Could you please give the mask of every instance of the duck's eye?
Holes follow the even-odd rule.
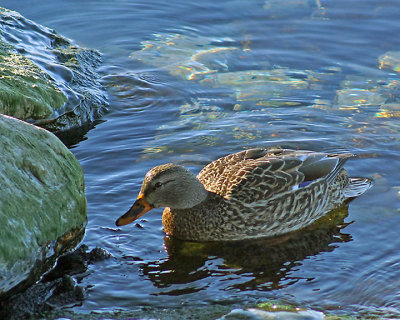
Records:
[[[154,186],[154,189],[160,188],[162,184],[160,183],[162,182],[156,182]]]

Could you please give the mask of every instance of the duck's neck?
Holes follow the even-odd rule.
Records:
[[[189,172],[184,175],[181,175],[179,180],[179,182],[177,178],[175,184],[171,190],[168,194],[168,201],[169,202],[165,201],[166,206],[175,209],[188,209],[198,205],[204,201],[207,197],[209,192],[205,189],[203,185],[192,173]]]
[[[189,197],[189,199],[186,199],[186,208],[190,208],[195,206],[201,203],[206,200],[209,195],[209,193],[204,187],[200,181],[196,178],[195,179],[191,184],[187,194]]]

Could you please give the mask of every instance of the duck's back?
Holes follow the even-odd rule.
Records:
[[[212,162],[201,170],[197,177],[207,190],[229,199],[235,198],[248,203],[264,199],[268,199],[289,190],[300,187],[302,183],[306,184],[319,179],[326,179],[328,183],[333,181],[342,168],[345,160],[354,155],[350,154],[331,155],[323,153],[285,149],[278,149],[274,148],[268,149],[257,148],[244,151],[226,156]]]

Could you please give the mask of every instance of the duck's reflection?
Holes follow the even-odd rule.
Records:
[[[202,290],[205,285],[210,285],[202,282],[209,277],[221,277],[224,282],[222,290],[236,289],[241,290],[267,290],[278,289],[298,281],[299,277],[291,277],[290,271],[301,263],[306,257],[334,250],[338,243],[351,241],[351,236],[340,231],[349,223],[343,223],[348,213],[348,206],[344,205],[325,216],[306,229],[278,238],[249,241],[200,243],[183,241],[167,237],[164,240],[168,255],[167,259],[160,260],[146,263],[141,266],[143,274],[151,280],[156,287],[163,288],[169,287],[168,291],[162,290],[162,294],[174,295],[185,294]]]

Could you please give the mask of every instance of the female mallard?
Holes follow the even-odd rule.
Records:
[[[117,226],[127,225],[153,208],[166,207],[162,218],[165,233],[184,240],[200,241],[235,240],[275,236],[290,232],[305,227],[339,205],[345,200],[359,196],[371,186],[371,180],[362,178],[349,178],[343,167],[345,161],[354,155],[348,153],[338,154],[331,154],[285,149],[264,149],[258,148],[244,151],[223,157],[209,164],[201,170],[197,177],[184,167],[174,164],[167,164],[155,167],[146,174],[139,196],[131,208],[115,222]]]

